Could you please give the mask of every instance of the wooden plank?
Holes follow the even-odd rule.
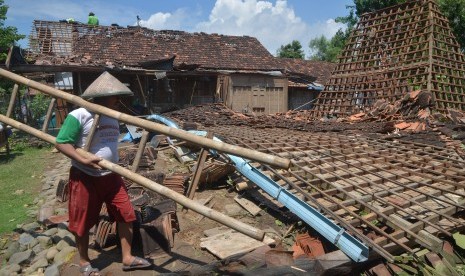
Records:
[[[189,185],[187,192],[188,199],[189,198],[193,200],[196,189],[197,189],[201,174],[204,167],[205,161],[208,155],[208,149],[202,148],[200,153],[195,172],[194,173],[192,181]],[[206,137],[210,139],[214,138],[213,137],[213,133],[209,132],[208,131]]]
[[[261,208],[251,201],[239,195],[236,195],[234,199],[234,200],[251,214],[254,216],[256,216],[261,210]]]
[[[200,243],[200,247],[204,248],[220,259],[224,259],[230,256],[237,254],[249,252],[257,248],[265,245],[269,245],[275,243],[275,240],[270,238],[265,235],[264,241],[262,242],[249,237],[234,230],[229,229],[218,234],[210,236],[211,237],[202,238]]]

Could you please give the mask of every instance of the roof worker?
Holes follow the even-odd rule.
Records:
[[[94,113],[84,108],[78,108],[68,114],[56,138],[56,148],[64,154],[72,159],[69,177],[69,200],[68,204],[69,218],[69,230],[75,235],[76,245],[79,255],[79,266],[81,275],[99,275],[99,269],[92,266],[88,253],[89,239],[89,231],[99,220],[99,214],[103,203],[105,203],[110,217],[117,222],[122,254],[122,267],[123,271],[147,268],[153,265],[145,259],[132,255],[133,222],[136,221],[136,215],[128,195],[125,185],[121,176],[108,170],[102,168],[98,164],[103,158],[114,163],[118,162],[118,148],[119,124],[117,120],[103,115],[100,118],[98,127],[91,141],[87,139],[94,120]],[[82,94],[83,99],[92,99],[94,103],[113,109],[118,109],[119,100],[121,96],[132,96],[133,92],[117,79],[107,72],[103,72]],[[75,149],[84,147],[86,143],[90,143],[89,152],[94,155],[91,157],[85,157],[79,154]]]
[[[99,25],[99,21],[98,19],[93,12],[90,12],[88,18],[88,23],[86,24],[91,25],[97,26]]]

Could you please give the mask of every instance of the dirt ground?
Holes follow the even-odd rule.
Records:
[[[117,245],[112,245],[100,250],[90,249],[90,255],[94,267],[99,268],[102,275],[153,275],[174,273],[176,275],[189,273],[194,269],[198,269],[203,266],[220,260],[205,249],[200,248],[201,238],[205,237],[204,231],[213,228],[224,226],[191,210],[186,212],[181,205],[177,204],[176,216],[179,224],[179,232],[174,234],[174,245],[170,252],[149,259],[154,265],[151,269],[128,272],[122,272],[121,255]],[[287,230],[286,225],[275,224],[276,218],[263,210],[255,217],[239,206],[233,198],[239,193],[234,190],[225,178],[219,181],[215,185],[201,186],[195,195],[194,200],[201,202],[207,198],[213,196],[208,205],[213,209],[259,229],[267,229],[267,232],[275,232],[281,234]],[[177,161],[173,154],[169,151],[159,152],[154,168],[155,171],[165,173],[186,172],[186,166]],[[76,254],[72,261],[63,268],[62,275],[79,275],[78,259]],[[135,246],[134,255],[143,256],[142,251]],[[57,153],[59,159],[60,154]]]
[[[162,273],[188,274],[189,270],[220,260],[207,251],[200,248],[200,239],[204,236],[203,231],[223,225],[205,217],[199,221],[201,216],[193,211],[183,212],[182,206],[178,205],[177,216],[180,228],[180,232],[174,235],[174,246],[169,253],[149,259],[154,264],[153,269],[128,272],[123,272],[121,268],[121,255],[118,246],[114,245],[104,249],[98,250],[90,249],[90,255],[93,265],[101,270],[102,275],[156,275]],[[213,193],[215,202],[213,209],[220,211],[224,211],[224,207],[230,204],[234,204],[234,192],[230,193],[222,189],[216,190],[207,190],[196,194],[200,199],[208,197]],[[244,213],[238,219],[261,229],[269,228],[270,224],[274,224],[274,219],[270,215],[265,213],[255,218],[250,217]],[[78,268],[75,264],[79,262],[76,254],[71,263],[65,266],[62,272],[63,275],[79,275]],[[142,256],[141,250],[135,250],[134,255]]]

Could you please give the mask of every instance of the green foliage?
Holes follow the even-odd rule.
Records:
[[[0,111],[1,115],[6,113],[12,91],[14,84],[13,82],[8,80],[4,78],[0,78]]]
[[[19,132],[14,132],[8,137],[10,148],[11,150],[17,152],[22,152],[28,148],[29,147],[28,144],[27,137],[22,136],[17,133]]]
[[[447,17],[449,21],[450,26],[458,42],[461,46],[462,52],[465,52],[465,0],[438,0],[438,4],[443,15]]]
[[[330,40],[329,40],[323,35],[314,39],[309,42],[309,46],[311,50],[312,54],[310,55],[310,59],[313,60],[326,61],[333,62],[337,61],[337,57],[341,52],[343,48],[344,38],[344,34],[342,30],[339,30],[335,36]]]
[[[4,0],[0,0],[0,62],[5,61],[8,53],[9,47],[15,45],[15,42],[21,39],[25,38],[25,35],[21,35],[17,33],[17,28],[10,26],[5,26],[4,21],[7,19],[6,14],[8,10],[8,6],[4,4]]]
[[[308,45],[313,53],[309,58],[313,60],[318,60],[336,62],[339,54],[341,53],[350,34],[358,22],[360,15],[361,15],[367,12],[372,12],[384,8],[405,2],[405,0],[379,0],[375,1],[371,0],[354,0],[354,5],[347,5],[346,7],[349,11],[349,15],[336,18],[336,22],[345,24],[346,26],[345,32],[340,28],[333,38],[327,39],[323,36],[318,38],[312,39]]]
[[[23,100],[27,106],[28,112],[28,119],[31,119],[33,121],[27,121],[28,125],[35,127],[41,126],[43,117],[45,116],[51,101],[51,97],[45,94],[40,93],[34,96],[26,96],[27,91],[25,87],[21,85],[17,97]],[[13,89],[13,82],[2,82],[2,79],[0,79],[0,113],[5,114],[8,108],[9,103]],[[16,100],[12,116],[21,121],[23,120],[23,115],[19,114],[21,108]]]
[[[376,11],[385,8],[404,3],[407,1],[405,0],[375,0],[377,1],[369,0],[354,0],[354,6],[347,6],[347,8],[354,10],[357,17],[360,17],[362,14]]]
[[[360,216],[364,216],[370,213],[367,209],[364,209],[360,211],[359,214]]]
[[[465,275],[464,272],[463,258],[458,253],[455,248],[453,255],[451,255],[445,252],[440,253],[434,253],[427,249],[424,249],[417,251],[413,255],[406,253],[399,256],[394,256],[394,264],[403,270],[396,273],[395,275],[407,276],[410,275],[426,275],[430,276],[443,275]],[[441,257],[441,261],[435,262],[433,265],[427,256],[429,253]]]
[[[32,118],[35,121],[32,123],[38,126],[43,122],[40,121],[43,116],[45,116],[49,106],[51,100],[50,96],[43,94],[40,93],[35,96],[29,104],[29,108],[31,112]]]
[[[300,42],[296,40],[293,40],[290,44],[284,45],[283,44],[277,52],[277,56],[281,58],[291,58],[304,59],[305,57],[304,52],[302,48],[302,46]]]
[[[338,17],[335,21],[339,23],[343,23],[347,25],[347,36],[351,32],[358,22],[360,16],[366,13],[374,12],[378,10],[400,4],[406,2],[406,0],[375,0],[377,1],[369,0],[353,0],[354,5],[347,5],[346,7],[349,11],[349,15],[342,17]]]
[[[8,6],[4,4],[4,0],[0,0],[0,63],[4,63],[8,54],[9,48],[15,44],[15,42],[25,37],[26,36],[17,34],[17,30],[15,27],[11,27],[5,26],[4,21],[7,19],[6,14],[8,10]],[[0,78],[0,113],[5,114],[8,106],[9,100],[14,83],[4,78]]]

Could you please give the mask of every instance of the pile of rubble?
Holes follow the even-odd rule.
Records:
[[[364,130],[368,132],[373,132],[384,133],[394,130],[389,122],[379,122],[365,121],[354,124],[348,124],[340,120],[332,120],[328,119],[324,120],[316,121],[310,117],[308,112],[297,111],[292,111],[285,113],[280,113],[269,115],[243,114],[229,109],[222,104],[205,104],[162,114],[181,123],[188,130],[189,124],[196,123],[205,126],[226,125],[249,126],[256,128],[281,128],[304,131],[317,132],[339,132],[351,130]]]
[[[432,98],[432,93],[420,90],[416,90],[407,94],[403,99],[396,101],[392,104],[385,100],[378,100],[369,111],[355,114],[346,119],[347,122],[378,121],[395,122],[394,126],[396,129],[409,131],[421,131],[426,130],[427,124],[432,112],[432,108],[434,108],[434,102]]]
[[[185,213],[173,201],[126,180],[127,187],[138,217],[134,242],[135,246],[145,257],[157,259],[166,254],[183,255],[174,248],[174,240],[188,240],[203,233],[205,237],[192,241],[191,247],[203,248],[221,260],[204,266],[198,265],[191,268],[199,274],[209,271],[225,272],[272,268],[301,272],[303,268],[311,270],[318,262],[316,258],[323,256],[328,245],[315,235],[309,236],[304,227],[295,225],[287,230],[284,218],[276,213],[274,217],[269,214],[266,223],[270,226],[264,242],[256,241],[244,235],[225,227],[212,227],[212,222],[207,222],[203,216],[189,212]],[[29,214],[36,221],[22,225],[15,232],[0,240],[0,259],[6,264],[0,270],[0,275],[60,275],[65,272],[77,270],[68,264],[76,253],[74,235],[67,230],[67,172],[70,162],[63,157],[45,177],[42,190]],[[236,174],[232,174],[231,166],[215,156],[209,156],[201,170],[198,193],[210,185],[215,185],[215,189],[205,192],[211,196],[201,200],[204,205],[221,211],[225,214],[254,224],[263,219],[264,215],[263,210],[247,197],[237,194],[234,198],[221,196],[221,183],[236,195],[235,184],[241,184],[243,178]],[[167,146],[166,141],[161,141],[154,149],[149,145],[142,156],[138,173],[182,194],[187,194],[190,179],[192,179],[199,148],[186,146],[182,150]],[[100,221],[92,231],[92,246],[101,250],[110,248],[116,244],[116,228],[113,222],[109,222],[105,207],[102,209]],[[129,168],[135,158],[133,153],[137,146],[127,144],[120,147],[121,159],[119,164]],[[295,250],[290,252],[287,245],[279,245],[282,233],[269,234],[274,232],[272,224],[279,220],[287,244]],[[227,175],[233,176],[228,185],[220,179]],[[303,232],[294,240],[291,234],[296,231]],[[199,233],[192,233],[193,225],[198,225]],[[253,208],[258,209],[261,215],[252,212]],[[188,226],[184,221],[181,229],[180,222],[184,220],[188,220]],[[176,150],[183,154],[175,154]]]
[[[429,141],[436,146],[441,144],[440,140],[456,149],[461,156],[465,156],[461,144],[465,142],[465,114],[460,111],[449,109],[449,114],[434,113],[434,101],[430,92],[417,90],[407,94],[404,98],[391,104],[385,100],[378,100],[369,110],[344,118],[322,118],[315,120],[310,110],[296,111],[289,111],[285,113],[279,113],[268,115],[245,114],[229,109],[222,104],[205,104],[166,113],[164,115],[180,123],[184,129],[196,128],[201,125],[206,127],[235,125],[236,126],[249,126],[255,128],[278,128],[314,132],[333,132],[354,131],[367,133],[394,134],[399,138],[415,141]],[[402,134],[408,134],[404,138]]]
[[[373,133],[385,133],[392,132],[396,130],[411,131],[421,131],[425,130],[434,123],[435,119],[433,115],[434,102],[430,92],[420,90],[416,90],[407,94],[404,98],[393,103],[383,100],[377,100],[369,110],[344,118],[314,118],[311,110],[295,111],[289,111],[285,113],[279,113],[268,115],[243,114],[229,109],[222,104],[204,104],[176,111],[165,113],[164,115],[182,122],[194,122],[205,126],[224,125],[228,125],[249,126],[257,128],[282,128],[305,131],[318,132],[338,132],[350,130],[355,130]]]
[[[281,231],[268,235],[263,242],[256,242],[236,232],[206,223],[201,215],[186,215],[174,201],[147,190],[130,181],[126,182],[139,222],[135,242],[146,257],[157,257],[162,254],[171,253],[175,239],[198,239],[190,242],[191,247],[203,248],[220,260],[204,266],[196,266],[190,270],[200,274],[213,271],[220,273],[247,271],[257,268],[265,274],[268,268],[284,273],[303,273],[311,271],[323,271],[328,267],[334,266],[335,257],[330,254],[344,254],[306,226],[297,224],[299,220],[267,194],[252,186],[250,182],[235,172],[231,164],[220,155],[206,154],[204,162],[200,162],[203,149],[156,134],[147,144],[142,154],[138,154],[139,146],[131,143],[120,146],[120,165],[125,167],[192,199],[200,190],[196,186],[206,188],[214,186],[208,196],[198,200],[204,205],[253,225],[264,227],[262,221],[270,226],[279,226]],[[186,129],[195,129],[201,126],[231,125],[259,128],[283,128],[313,131],[354,130],[372,132],[400,129],[399,123],[414,123],[417,119],[429,128],[415,127],[415,131],[429,135],[433,132],[419,130],[425,129],[439,132],[452,143],[455,138],[459,148],[465,140],[465,114],[452,110],[446,115],[431,114],[429,94],[418,91],[392,105],[379,101],[369,112],[338,120],[314,121],[300,117],[293,113],[258,116],[242,114],[230,110],[219,104],[203,105],[166,114],[178,121]],[[39,221],[22,227],[14,238],[0,241],[1,259],[8,263],[0,271],[0,275],[9,275],[17,273],[57,275],[74,251],[74,238],[66,229],[66,209],[55,209],[53,204],[67,201],[65,182],[59,182],[58,177],[64,174],[60,172],[51,172],[44,185],[43,194],[37,202],[39,206],[30,214]],[[93,240],[101,249],[110,246],[116,234],[114,224],[107,219],[106,212],[102,210],[100,222],[93,231]],[[222,188],[238,194],[227,199],[213,194]],[[426,259],[440,263],[432,252],[425,252]],[[384,271],[383,264],[369,271],[375,275]],[[197,228],[205,237],[193,232],[192,225],[201,225]],[[267,211],[267,220],[256,216]],[[189,217],[187,230],[181,221]],[[390,271],[403,268],[389,266]],[[63,169],[64,164],[60,163],[57,169]],[[345,266],[346,272],[354,268]]]
[[[109,61],[101,60],[97,59],[97,60],[92,59],[92,57],[88,55],[83,54],[66,56],[67,57],[55,56],[51,57],[51,56],[44,54],[39,54],[34,56],[33,64],[38,65],[63,65],[76,66],[80,65],[91,66],[98,66],[103,64],[109,68],[120,67],[123,65],[123,62],[116,63]]]

